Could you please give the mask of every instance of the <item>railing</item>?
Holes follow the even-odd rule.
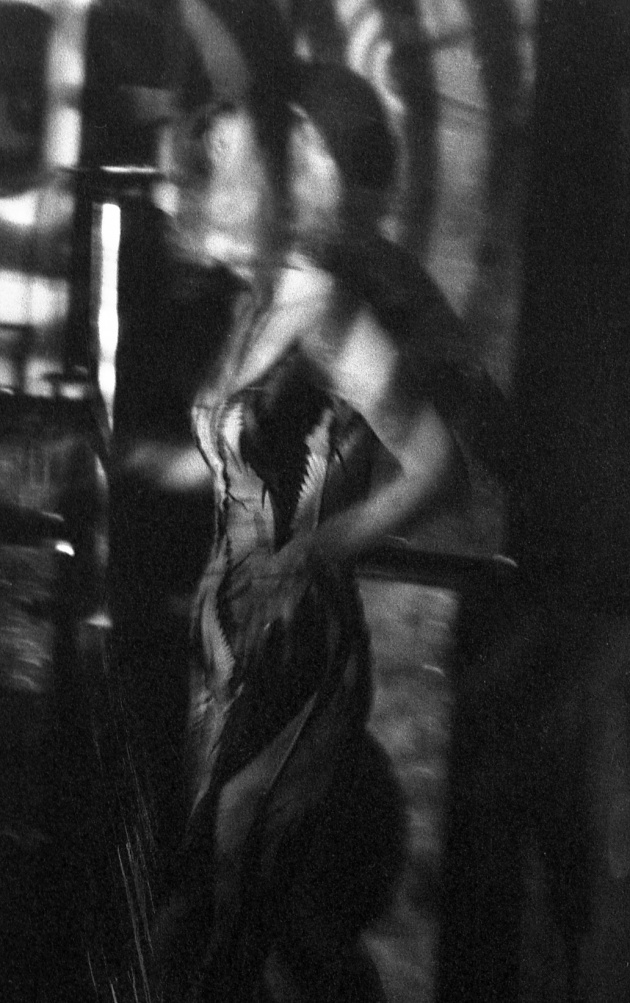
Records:
[[[438,587],[460,592],[470,588],[473,583],[495,584],[499,586],[511,580],[517,570],[516,562],[506,556],[498,554],[491,557],[481,557],[419,550],[405,543],[389,542],[372,550],[361,560],[358,570],[359,576],[373,578],[387,578],[432,587]]]

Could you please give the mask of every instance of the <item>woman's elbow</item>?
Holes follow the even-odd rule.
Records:
[[[471,498],[471,485],[468,467],[461,449],[453,437],[449,435],[449,440],[443,459],[440,477],[439,503],[441,507],[450,510],[463,507],[469,503]]]
[[[470,482],[466,463],[461,450],[454,437],[438,416],[434,415],[429,427],[425,429],[425,434],[417,445],[415,456],[416,469],[419,477],[424,477],[427,502],[425,508],[432,514],[437,510],[458,508],[466,504],[470,497]]]

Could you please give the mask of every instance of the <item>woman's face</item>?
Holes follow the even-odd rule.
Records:
[[[268,244],[268,237],[278,223],[270,215],[278,211],[266,155],[261,146],[254,116],[245,105],[202,108],[185,121],[176,147],[175,198],[170,210],[170,240],[174,255],[181,262],[209,268],[222,263],[246,279],[251,277]],[[340,172],[321,134],[305,114],[296,109],[288,141],[287,158],[289,235],[295,242],[326,242],[338,232],[343,187]]]
[[[260,144],[253,116],[245,106],[202,109],[187,120],[176,154],[178,161],[176,186],[177,196],[172,218],[171,233],[174,252],[180,260],[209,267],[222,262],[246,277],[259,257],[268,221],[269,208],[273,203],[271,184],[265,156]]]
[[[340,172],[324,138],[306,114],[296,109],[290,134],[288,154],[291,230],[295,238],[324,237],[333,235],[338,229],[343,188]]]

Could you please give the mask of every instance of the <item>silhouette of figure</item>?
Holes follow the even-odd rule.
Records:
[[[310,64],[298,72],[287,151],[288,208],[279,237],[268,214],[269,164],[248,102],[215,104],[193,119],[191,170],[174,239],[180,254],[202,263],[221,261],[240,281],[230,334],[199,385],[192,408],[193,431],[214,484],[213,540],[193,611],[190,715],[190,817],[170,896],[155,924],[154,943],[158,974],[167,997],[336,1001],[384,999],[378,975],[361,942],[361,933],[388,905],[399,866],[404,835],[401,798],[385,755],[365,729],[371,705],[369,641],[352,568],[359,554],[454,494],[461,468],[459,449],[437,405],[450,414],[438,344],[456,346],[461,331],[430,279],[378,233],[379,216],[395,165],[395,148],[380,103],[367,83],[343,67]],[[371,463],[378,447],[390,454],[390,473],[374,485]]]

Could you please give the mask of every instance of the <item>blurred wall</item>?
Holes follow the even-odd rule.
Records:
[[[420,254],[459,312],[466,316],[496,377],[507,384],[514,354],[512,337],[519,291],[519,226],[527,152],[526,132],[533,84],[532,36],[535,0],[498,0],[490,5],[479,0],[296,0],[282,5],[295,33],[296,49],[303,54],[344,60],[372,80],[385,100],[401,142],[402,158],[398,191],[391,208],[390,232]],[[2,97],[0,112],[4,117],[0,162],[0,383],[24,383],[31,393],[47,394],[41,371],[55,366],[68,308],[69,241],[74,189],[66,169],[77,164],[81,150],[89,162],[149,162],[154,155],[149,137],[123,92],[131,85],[153,94],[172,86],[172,4],[167,0],[101,0],[1,1]],[[16,371],[16,355],[27,355],[28,376]],[[15,143],[31,143],[30,154],[15,159]],[[92,88],[83,104],[87,60]],[[89,14],[90,51],[85,41]]]

